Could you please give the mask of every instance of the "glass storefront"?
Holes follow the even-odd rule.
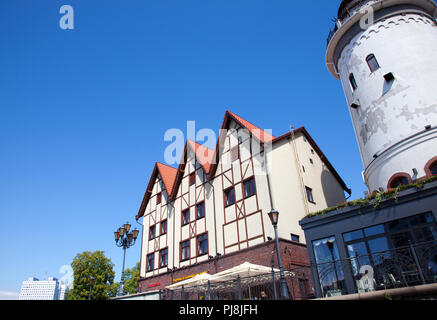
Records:
[[[341,236],[343,241],[337,240],[334,235],[318,240],[312,241],[322,296],[326,297],[345,294],[353,292],[357,293],[437,282],[437,225],[432,213],[425,213],[410,217],[347,232],[337,236]],[[339,245],[344,245],[347,256],[340,259],[339,250]],[[350,279],[348,283],[353,288],[346,288],[345,274]]]
[[[432,282],[434,275],[427,273],[426,265],[431,263],[434,251],[425,244],[437,240],[437,234],[436,223],[431,213],[418,215],[342,234],[347,251],[351,270],[354,277],[357,292],[363,292],[396,287],[422,284],[427,276]],[[431,248],[435,248],[435,242]],[[416,262],[419,262],[420,270]]]

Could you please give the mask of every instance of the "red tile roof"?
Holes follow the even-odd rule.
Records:
[[[187,142],[195,153],[197,159],[202,166],[206,174],[207,172],[207,175],[210,171],[211,166],[214,154],[214,150],[211,149],[205,146],[198,144],[198,143],[191,140],[188,140]]]
[[[244,127],[260,141],[263,143],[267,141],[268,142],[272,141],[275,137],[256,126],[244,119],[235,114],[230,111],[226,111],[227,115],[228,114],[242,126]]]
[[[181,161],[177,169],[161,163],[156,163],[140,208],[136,217],[137,221],[143,215],[151,195],[154,183],[159,172],[169,196],[170,200],[175,198],[184,173],[187,160],[187,145],[195,152],[197,159],[202,166],[205,172],[210,178],[214,176],[217,165],[219,161],[221,136],[219,137],[215,150],[210,149],[191,140],[186,142]],[[287,133],[277,138],[235,114],[229,111],[226,111],[221,129],[228,129],[231,118],[245,128],[262,143],[268,142],[275,143],[285,138],[290,138],[291,132]],[[295,133],[302,132],[313,146],[321,158],[329,168],[345,191],[349,193],[351,192],[317,145],[303,126],[293,131]],[[213,164],[214,156],[216,161]]]
[[[164,184],[167,191],[169,195],[172,193],[176,176],[177,172],[177,169],[161,163],[157,162],[157,164],[156,165],[162,178]]]

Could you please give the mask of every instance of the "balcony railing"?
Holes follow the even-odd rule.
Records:
[[[356,14],[358,8],[369,2],[374,3],[379,2],[385,0],[360,0],[355,2],[354,2],[350,8],[346,7],[344,10],[343,14],[336,19],[335,18],[334,24],[335,22],[335,27],[334,29],[330,29],[327,39],[327,44],[328,46],[332,38],[338,29],[338,24],[342,25],[354,15]]]

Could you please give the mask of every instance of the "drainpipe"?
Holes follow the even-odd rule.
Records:
[[[305,205],[305,209],[306,215],[310,214],[309,213],[309,209],[306,197],[304,187],[305,189],[302,172],[302,168],[298,155],[297,148],[295,140],[295,136],[294,131],[292,126],[290,124],[291,141],[293,145],[294,152],[296,164],[300,182],[301,188],[301,194],[303,201]]]

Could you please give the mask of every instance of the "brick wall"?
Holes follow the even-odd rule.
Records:
[[[272,256],[274,261],[274,267],[278,268],[277,258],[274,241],[270,241],[258,245],[216,258],[187,267],[177,269],[172,272],[163,273],[152,277],[140,279],[138,291],[140,293],[154,290],[165,289],[168,285],[173,284],[173,280],[208,271],[211,275],[231,268],[239,265],[245,262],[271,267]],[[280,244],[281,258],[284,270],[289,270],[301,267],[307,267],[309,263],[306,245],[293,242],[288,240],[280,239]],[[287,284],[293,297],[299,299],[302,285],[307,286],[307,290],[311,290],[312,286],[309,268],[303,268],[296,272],[296,277],[287,277]]]

